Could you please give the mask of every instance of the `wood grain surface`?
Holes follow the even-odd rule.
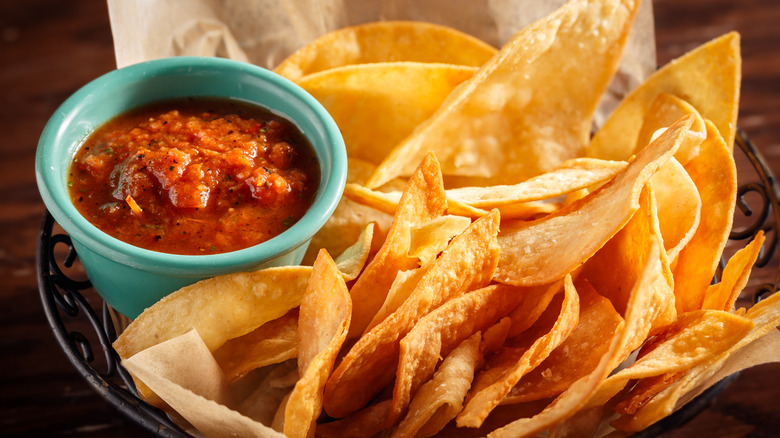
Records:
[[[63,1],[59,0],[0,1],[0,283],[0,436],[27,437],[134,437],[150,435],[107,403],[79,375],[59,347],[44,316],[36,282],[35,251],[44,207],[35,184],[34,156],[39,135],[49,117],[66,98],[84,84],[115,67],[111,31],[105,2],[97,0]],[[780,0],[658,0],[654,1],[659,65],[716,36],[735,29],[742,34],[743,78],[739,125],[753,141],[775,174],[780,173]],[[707,409],[679,429],[663,434],[667,437],[709,436],[714,437],[780,437],[780,363],[745,370]],[[777,254],[769,265],[777,268]]]

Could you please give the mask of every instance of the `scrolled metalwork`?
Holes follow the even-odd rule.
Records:
[[[173,438],[188,436],[163,412],[140,399],[131,377],[121,364],[120,358],[111,345],[116,336],[107,305],[102,304],[102,317],[98,317],[89,301],[82,293],[92,289],[88,280],[75,280],[68,276],[62,267],[71,268],[78,258],[69,237],[64,234],[53,234],[54,221],[48,211],[44,216],[39,236],[37,259],[38,280],[40,296],[47,319],[58,342],[70,361],[86,381],[105,399],[132,420],[156,435]],[[68,250],[63,261],[58,260],[54,249],[63,244]],[[71,329],[76,326],[82,327],[84,322],[88,323],[89,333]],[[98,363],[95,351],[102,351],[102,364]],[[90,338],[96,338],[99,345],[94,346]]]

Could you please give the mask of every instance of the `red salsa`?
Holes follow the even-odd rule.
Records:
[[[120,116],[96,130],[77,151],[69,173],[68,186],[73,203],[84,217],[106,233],[130,244],[155,251],[179,254],[209,254],[233,251],[261,243],[281,233],[300,219],[311,205],[319,184],[319,166],[311,146],[300,131],[292,123],[261,108],[234,101],[209,98],[192,98],[165,102],[142,108]]]

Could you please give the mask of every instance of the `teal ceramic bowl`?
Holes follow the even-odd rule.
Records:
[[[146,308],[178,288],[212,276],[267,267],[299,264],[313,236],[331,215],[339,201],[346,181],[347,161],[343,140],[336,124],[323,107],[300,87],[271,71],[252,65],[221,58],[193,57],[174,57],[142,63],[115,70],[87,84],[65,101],[47,123],[39,141],[36,157],[36,179],[43,201],[54,218],[69,235],[84,268],[95,289],[109,305],[130,318],[135,318]],[[126,111],[157,101],[191,96],[212,97],[233,99],[261,106],[292,121],[309,140],[319,160],[321,177],[320,186],[312,206],[304,217],[280,235],[258,245],[229,253],[206,255],[174,255],[142,249],[116,239],[101,231],[84,218],[71,203],[66,182],[70,163],[80,145],[96,128]]]

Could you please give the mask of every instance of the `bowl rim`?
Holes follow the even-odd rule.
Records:
[[[47,122],[39,139],[35,161],[36,179],[40,194],[47,208],[60,225],[75,241],[106,258],[151,272],[187,275],[196,271],[200,275],[209,275],[258,265],[283,255],[309,242],[332,214],[339,202],[346,183],[347,167],[346,149],[339,129],[332,117],[316,99],[295,83],[265,68],[244,62],[215,57],[180,56],[146,61],[113,70],[100,76],[83,86],[64,101]],[[74,122],[70,115],[97,93],[105,93],[112,83],[151,79],[201,68],[211,71],[232,71],[239,74],[246,74],[269,84],[285,95],[303,104],[326,140],[325,155],[315,147],[315,140],[309,137],[320,165],[320,186],[311,206],[302,218],[282,233],[262,243],[238,250],[217,254],[185,255],[159,252],[138,247],[113,237],[98,228],[81,215],[72,203],[65,183],[57,179],[56,166],[69,166],[78,146],[60,147],[71,151],[68,160],[62,160],[61,154],[54,156],[63,126]],[[297,121],[268,105],[253,102],[285,117],[300,127]],[[163,97],[152,101],[163,101],[173,97]],[[78,143],[82,144],[85,138],[81,138]],[[251,99],[242,100],[251,104]]]

